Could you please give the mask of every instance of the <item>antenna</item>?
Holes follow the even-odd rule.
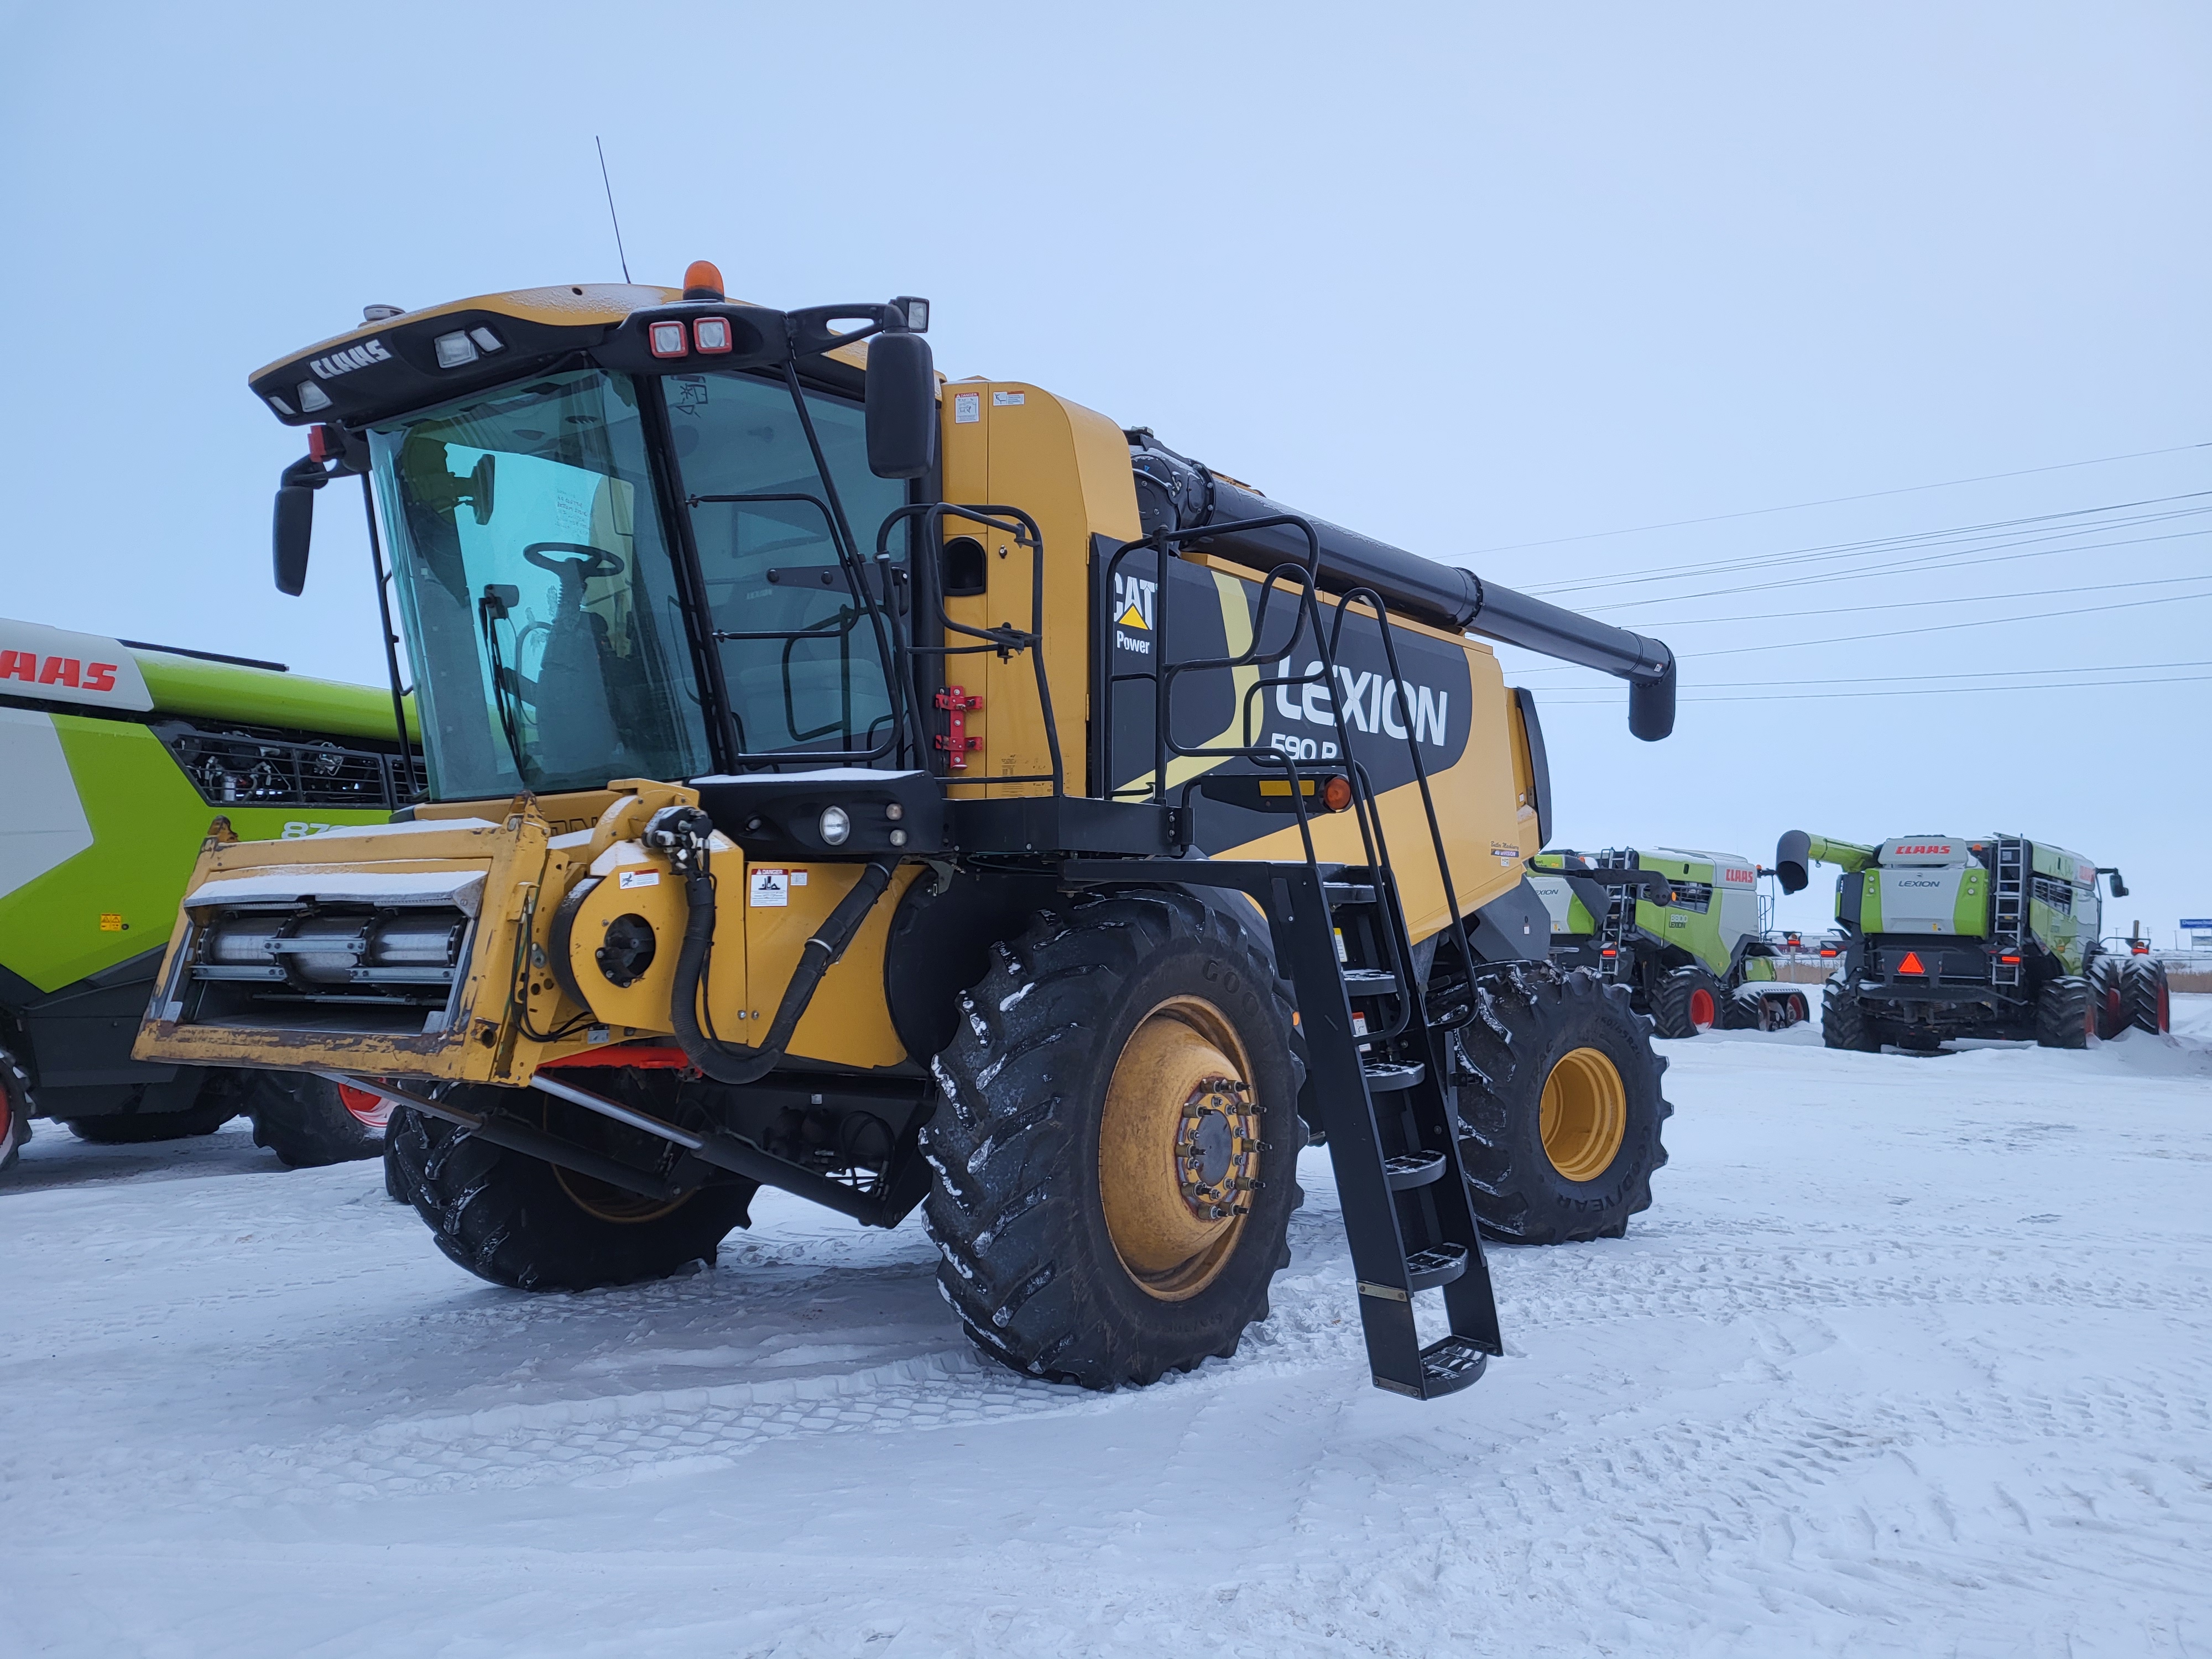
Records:
[[[603,143],[595,134],[595,146],[598,151],[603,181],[617,245],[617,249],[626,285],[631,282],[624,249],[605,163]]]

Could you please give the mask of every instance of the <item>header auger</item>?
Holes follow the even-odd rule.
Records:
[[[1606,669],[1629,682],[1632,727],[1649,739],[1671,727],[1674,668],[1667,647],[1307,517],[1031,384],[935,377],[921,300],[785,312],[730,302],[698,267],[682,292],[627,286],[540,289],[385,317],[252,377],[281,420],[313,426],[313,455],[285,473],[275,546],[280,586],[302,585],[313,492],[341,474],[366,477],[377,557],[414,670],[429,791],[386,831],[208,852],[193,877],[139,1052],[179,1061],[317,1068],[393,1101],[399,1175],[446,1252],[485,1278],[530,1286],[603,1285],[665,1273],[712,1249],[767,1183],[884,1226],[923,1206],[947,1300],[979,1348],[1025,1373],[1112,1388],[1233,1352],[1283,1261],[1300,1147],[1325,1136],[1334,1162],[1374,1381],[1418,1398],[1464,1387],[1501,1348],[1480,1231],[1540,1243],[1620,1234],[1662,1161],[1660,1066],[1623,988],[1550,963],[1545,910],[1523,877],[1551,811],[1537,711],[1467,629]],[[1416,1336],[1415,1298],[1441,1292],[1443,1334]]]

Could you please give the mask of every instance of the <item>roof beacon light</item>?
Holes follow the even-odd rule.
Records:
[[[679,358],[687,355],[686,329],[680,320],[654,322],[649,329],[649,343],[652,354],[658,358]]]
[[[723,301],[726,295],[722,274],[713,262],[702,259],[692,261],[686,270],[684,280],[684,298],[688,301]]]
[[[457,331],[436,337],[434,344],[440,368],[447,369],[463,367],[477,360],[479,354],[477,347],[466,331]]]
[[[730,320],[725,317],[701,317],[693,325],[694,341],[697,350],[703,354],[724,354],[732,351],[733,342]]]

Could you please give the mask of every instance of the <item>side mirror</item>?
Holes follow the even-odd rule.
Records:
[[[909,332],[884,332],[869,340],[866,374],[865,410],[867,458],[872,472],[886,479],[908,479],[925,476],[935,461],[938,424],[937,389],[931,349],[923,336]]]
[[[275,585],[281,592],[295,598],[303,592],[312,539],[313,495],[326,479],[321,465],[309,457],[285,469],[275,500],[272,529],[272,562]]]
[[[487,452],[480,459],[470,475],[468,497],[476,523],[480,526],[488,526],[493,515],[495,501],[495,456]]]
[[[2108,876],[2111,896],[2115,898],[2123,898],[2129,896],[2129,890],[2118,868],[2105,868],[2099,872]]]

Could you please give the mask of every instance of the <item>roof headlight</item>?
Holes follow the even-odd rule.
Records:
[[[687,354],[686,330],[684,323],[676,319],[653,322],[648,329],[649,347],[653,356],[658,358],[680,358]]]
[[[734,347],[731,325],[727,318],[716,316],[698,318],[693,325],[694,343],[702,354],[721,354],[730,352]]]
[[[844,808],[834,805],[825,808],[820,815],[817,827],[823,843],[832,847],[841,846],[848,840],[850,831],[849,816]]]
[[[504,343],[495,333],[487,326],[478,325],[468,330],[468,337],[481,351],[487,355],[494,354],[504,349]]]
[[[313,380],[300,382],[296,388],[297,398],[301,412],[312,413],[331,407],[332,402],[328,396]]]
[[[434,343],[439,368],[445,369],[455,368],[477,361],[479,354],[477,346],[465,331],[456,331],[435,337]]]

